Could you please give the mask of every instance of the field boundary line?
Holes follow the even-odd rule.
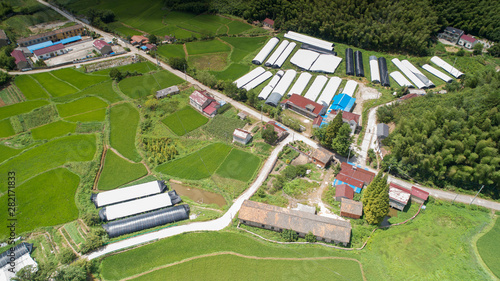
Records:
[[[131,280],[145,275],[153,272],[159,270],[170,267],[194,260],[208,257],[212,257],[222,255],[231,255],[248,259],[259,260],[274,260],[297,261],[320,260],[345,260],[354,261],[359,264],[361,273],[364,281],[366,279],[362,264],[359,260],[353,258],[343,257],[310,257],[302,258],[280,257],[267,257],[249,256],[234,252],[230,251],[225,251],[221,252],[216,252],[208,254],[200,255],[188,258],[172,263],[153,268],[153,269],[122,279],[122,281]]]
[[[491,270],[486,264],[482,258],[477,247],[477,241],[482,237],[485,235],[494,228],[496,222],[497,222],[498,218],[492,210],[493,215],[491,216],[492,220],[486,225],[484,225],[482,229],[472,237],[472,241],[471,242],[474,253],[476,255],[478,262],[483,268],[490,276],[493,280],[499,280],[499,279]]]
[[[43,85],[41,85],[41,83],[35,78],[28,74],[27,76],[34,80],[34,82],[38,84],[47,94],[47,95],[51,98],[55,97],[51,95],[46,88],[43,87]]]
[[[70,83],[61,79],[58,77],[52,74],[52,72],[47,72],[56,79],[71,86],[72,87],[78,90],[78,92],[82,91],[82,90]]]
[[[60,118],[67,122],[72,122],[76,123],[75,121],[71,121],[65,120],[63,119],[74,117],[88,113],[94,112],[97,111],[104,109],[106,109],[109,105],[105,107],[92,110],[80,113],[68,116],[62,117]],[[49,122],[48,124],[50,124]],[[47,125],[46,123],[45,125]]]
[[[77,256],[81,256],[79,252],[76,251],[68,240],[65,236],[62,230],[60,230],[64,228],[64,226],[62,226],[62,227],[58,229],[58,230],[68,245]],[[65,228],[64,230],[68,235],[71,240],[71,238],[69,234],[66,230]],[[76,246],[76,241],[75,244]]]

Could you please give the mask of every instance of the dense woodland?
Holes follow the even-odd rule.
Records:
[[[439,187],[454,186],[466,189],[478,190],[482,184],[487,185],[486,192],[495,198],[499,198],[500,168],[500,157],[499,153],[500,137],[500,73],[493,70],[487,70],[465,78],[462,86],[451,85],[446,88],[451,92],[444,95],[430,94],[391,106],[382,107],[377,113],[377,117],[380,122],[396,122],[396,128],[384,142],[390,149],[390,154],[383,159],[383,167],[386,171],[390,169],[390,173],[406,178],[410,177],[425,183],[433,183]]]

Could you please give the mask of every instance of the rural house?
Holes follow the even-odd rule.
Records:
[[[466,48],[471,49],[478,43],[478,39],[477,41],[472,35],[462,35],[459,40],[458,43],[458,45],[460,45]]]
[[[300,211],[288,209],[253,201],[245,200],[243,203],[239,212],[239,222],[250,226],[273,230],[279,232],[285,229],[290,229],[297,232],[300,237],[304,237],[308,232],[312,232],[319,241],[332,242],[337,244],[341,243],[345,246],[350,242],[351,230],[351,224],[347,221],[320,216]]]
[[[377,127],[377,131],[376,134],[378,139],[381,140],[382,140],[388,137],[389,133],[389,129],[388,125],[383,123],[378,123],[376,129]]]
[[[282,140],[288,136],[289,134],[286,129],[281,126],[280,126],[274,121],[270,121],[266,123],[266,129],[268,125],[273,126],[274,131],[277,133],[277,142],[281,141]]]
[[[111,45],[110,45],[103,40],[95,40],[93,43],[94,48],[96,48],[102,55],[106,55],[112,53],[113,51]]]
[[[465,32],[461,30],[453,27],[446,27],[444,31],[443,32],[438,34],[438,37],[442,38],[448,41],[456,44],[457,42],[458,44],[459,39],[464,33]]]
[[[335,186],[343,184],[346,184],[353,188],[356,193],[360,193],[362,189],[372,181],[375,176],[373,172],[354,166],[346,162],[341,162],[341,170],[334,180],[333,185]]]
[[[412,186],[411,191],[411,197],[410,197],[412,202],[415,202],[419,204],[424,204],[427,199],[428,199],[429,195],[429,193],[425,191],[414,186]]]
[[[25,47],[49,41],[57,41],[71,37],[75,37],[79,35],[83,35],[85,31],[84,27],[80,24],[76,24],[76,25],[59,29],[57,30],[39,34],[31,36],[25,38],[21,38],[17,40],[17,44],[21,47]]]
[[[244,145],[248,144],[252,138],[252,136],[250,132],[238,128],[234,130],[233,135],[233,142],[237,142]]]
[[[177,94],[179,94],[180,91],[178,87],[176,86],[172,86],[164,89],[162,89],[156,92],[156,98],[159,99],[169,96]]]
[[[354,195],[354,189],[349,186],[350,185],[344,184],[340,184],[336,186],[335,201],[341,201],[342,198],[351,199],[353,199]]]
[[[355,219],[359,219],[362,215],[363,210],[363,206],[362,202],[355,201],[350,199],[342,198],[341,200],[341,204],[340,215],[346,217],[354,218]]]
[[[11,43],[10,42],[10,41],[7,36],[5,32],[5,31],[0,29],[0,47],[5,46]]]
[[[262,25],[270,28],[273,28],[274,30],[274,22],[275,24],[274,20],[267,18],[265,19],[264,19],[262,23],[264,24]]]
[[[133,45],[137,45],[148,44],[149,42],[148,38],[144,36],[140,35],[135,35],[131,37],[131,39],[130,43]]]
[[[289,109],[294,111],[310,119],[314,119],[320,115],[324,115],[326,111],[326,107],[320,104],[310,100],[300,95],[293,94],[288,98],[281,102],[281,106],[285,109]]]
[[[220,105],[217,101],[209,95],[207,91],[194,91],[190,96],[190,103],[194,108],[210,117],[211,117],[215,116]]]
[[[11,56],[15,58],[15,63],[18,70],[31,67],[27,60],[24,54],[21,50],[14,50],[11,52]]]
[[[325,168],[333,158],[333,153],[332,153],[326,149],[321,147],[318,147],[318,149],[314,150],[310,156],[313,163],[322,168]]]
[[[403,211],[408,202],[410,198],[410,191],[396,184],[391,182],[389,188],[389,203],[391,207],[398,210]]]

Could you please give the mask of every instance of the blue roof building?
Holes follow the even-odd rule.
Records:
[[[76,36],[75,36],[63,39],[57,42],[54,42],[54,44],[58,44],[60,43],[64,45],[65,44],[72,43],[78,41],[82,39],[80,35]]]
[[[27,47],[28,50],[32,53],[36,50],[41,49],[55,45],[56,44],[51,41],[48,41],[33,45]]]

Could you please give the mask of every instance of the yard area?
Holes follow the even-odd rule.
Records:
[[[182,136],[194,130],[208,122],[208,118],[204,116],[190,106],[187,106],[171,114],[161,121],[168,127],[168,128],[178,136]]]

